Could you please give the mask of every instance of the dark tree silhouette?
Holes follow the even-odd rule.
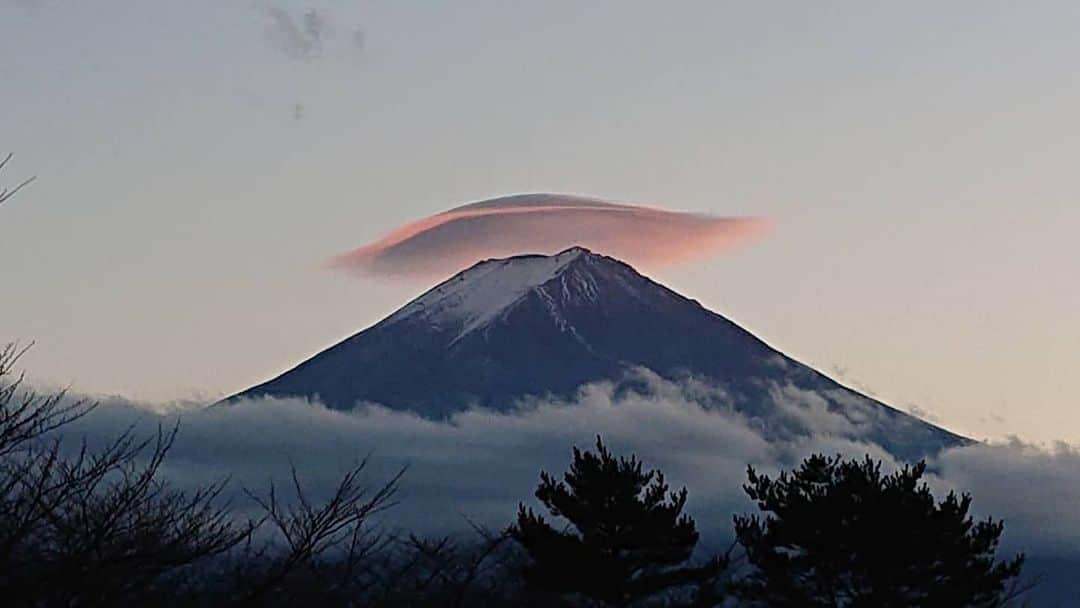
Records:
[[[387,560],[376,566],[377,571],[372,587],[365,595],[370,606],[408,606],[412,607],[437,606],[441,608],[464,608],[472,606],[523,606],[530,605],[521,592],[516,547],[512,546],[506,533],[496,533],[474,525],[479,540],[472,542],[451,536],[428,538],[409,535],[397,541]]]
[[[557,530],[530,509],[520,505],[517,521],[507,532],[527,551],[529,559],[524,570],[525,584],[532,589],[554,593],[578,593],[609,606],[626,606],[669,590],[702,584],[716,577],[727,565],[726,558],[717,557],[698,567],[686,565],[699,538],[694,521],[683,513],[687,498],[686,489],[671,493],[661,471],[645,471],[637,458],[615,458],[597,437],[596,454],[574,448],[574,461],[562,482],[543,471],[535,494],[552,516],[566,518],[574,529]]]
[[[969,514],[971,496],[952,493],[938,503],[922,479],[926,466],[922,462],[883,476],[880,464],[867,457],[861,461],[816,455],[805,460],[797,470],[771,478],[748,468],[749,483],[743,489],[767,516],[735,516],[735,532],[753,570],[738,588],[738,594],[752,606],[789,607],[997,607],[1009,602],[1023,563],[1023,554],[1009,561],[995,562],[994,555],[1004,523],[987,519],[976,523]]]
[[[64,393],[41,395],[23,387],[23,377],[13,369],[26,349],[11,344],[0,347],[0,594],[6,606],[200,606],[213,605],[262,606],[353,605],[371,579],[369,560],[389,543],[368,525],[371,516],[391,506],[400,473],[382,486],[368,486],[360,480],[366,463],[362,462],[344,476],[333,495],[321,503],[310,500],[293,470],[294,499],[286,503],[279,500],[273,485],[267,494],[249,493],[264,515],[255,520],[237,515],[223,499],[224,481],[179,491],[162,478],[162,468],[179,429],[161,430],[148,438],[138,440],[132,428],[96,449],[64,439],[65,427],[93,411],[95,404],[68,398]]]
[[[151,438],[139,441],[128,431],[98,450],[90,450],[85,443],[69,449],[55,432],[93,410],[93,404],[68,400],[63,393],[43,397],[29,390],[21,390],[22,377],[12,374],[12,367],[26,350],[9,345],[0,349],[0,578],[0,595],[8,601],[24,600],[30,605],[114,605],[157,601],[162,580],[196,562],[218,555],[238,545],[249,533],[252,526],[234,523],[218,498],[223,486],[220,482],[184,492],[169,487],[158,474],[177,432],[160,430]]]
[[[243,556],[247,570],[238,572],[238,580],[233,583],[241,605],[281,606],[328,605],[347,604],[347,598],[359,593],[357,582],[363,579],[367,560],[387,548],[393,539],[385,536],[369,525],[372,516],[392,507],[399,482],[405,471],[401,470],[382,486],[373,487],[360,482],[367,465],[366,458],[344,475],[332,495],[322,503],[315,503],[308,497],[295,468],[291,470],[293,497],[288,503],[281,500],[273,483],[265,494],[244,490],[265,514],[263,521],[276,537],[276,542]]]

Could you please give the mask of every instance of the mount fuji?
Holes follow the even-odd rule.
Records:
[[[550,256],[526,255],[480,262],[431,289],[380,322],[348,338],[270,380],[232,397],[309,397],[335,409],[349,409],[366,401],[440,420],[472,407],[509,411],[526,403],[529,396],[570,400],[583,384],[606,380],[616,382],[619,390],[649,390],[643,368],[667,381],[688,381],[711,387],[700,400],[705,408],[725,410],[748,419],[767,436],[788,437],[818,433],[823,424],[831,434],[876,443],[902,458],[913,459],[970,441],[867,397],[786,356],[722,316],[649,279],[619,260],[575,247]]]

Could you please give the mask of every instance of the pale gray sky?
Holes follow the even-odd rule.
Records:
[[[904,409],[916,405],[949,428],[975,436],[1080,441],[1080,283],[1080,208],[1080,78],[1078,74],[1080,4],[1073,2],[511,2],[293,2],[0,0],[0,151],[17,154],[2,178],[39,174],[38,181],[0,209],[0,338],[38,341],[25,363],[38,381],[143,399],[212,397],[247,387],[383,317],[425,287],[366,282],[320,269],[325,257],[359,246],[404,223],[470,201],[520,191],[570,192],[726,215],[765,215],[777,221],[773,235],[737,252],[655,277],[742,324],[782,350]],[[312,9],[322,22],[313,29],[303,18]]]

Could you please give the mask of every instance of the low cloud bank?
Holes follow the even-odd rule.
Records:
[[[169,479],[182,486],[191,486],[227,476],[238,496],[240,487],[262,488],[271,480],[283,482],[293,464],[315,496],[326,495],[347,468],[370,454],[369,478],[374,485],[407,465],[399,505],[387,515],[386,524],[429,534],[466,529],[466,518],[497,528],[509,523],[520,500],[530,504],[540,469],[560,473],[568,466],[571,446],[591,446],[598,434],[618,453],[635,453],[648,465],[662,469],[675,487],[686,485],[690,491],[689,511],[698,519],[706,543],[721,547],[730,538],[731,514],[754,510],[741,491],[747,465],[769,472],[791,467],[814,452],[860,457],[868,453],[889,468],[901,465],[877,444],[837,436],[834,419],[824,416],[816,436],[767,441],[747,418],[735,413],[704,410],[698,400],[710,390],[692,381],[673,383],[649,376],[646,389],[625,392],[609,382],[587,385],[573,402],[532,401],[522,410],[509,415],[477,410],[460,413],[444,424],[376,406],[365,406],[350,412],[333,411],[299,399],[258,399],[210,409],[179,406],[156,410],[121,399],[105,399],[96,411],[71,426],[66,433],[97,446],[134,424],[139,434],[180,421],[181,431],[164,471]],[[930,461],[930,483],[940,497],[951,488],[972,493],[976,514],[1006,519],[1005,551],[1023,550],[1047,556],[1080,554],[1080,452],[1063,444],[1048,450],[1017,441],[998,445],[976,445],[950,449]],[[805,395],[794,395],[789,407],[796,411],[807,408]]]
[[[578,244],[644,268],[660,266],[708,256],[761,234],[768,224],[757,218],[723,217],[681,212],[567,195],[530,194],[504,197],[463,206],[404,225],[379,240],[336,257],[329,264],[368,277],[425,279],[445,277],[480,260],[526,253],[552,254]]]
[[[1005,541],[1014,547],[1054,555],[1080,555],[1080,469],[1080,450],[1062,442],[1048,449],[1014,439],[1005,444],[981,444],[945,451],[933,464],[938,470],[932,486],[939,495],[949,488],[973,494],[975,512],[1006,519]]]

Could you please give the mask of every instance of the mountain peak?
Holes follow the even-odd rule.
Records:
[[[845,387],[773,349],[731,321],[653,281],[617,259],[574,247],[552,255],[528,255],[482,261],[432,288],[383,321],[340,342],[282,374],[241,394],[316,397],[332,408],[347,409],[367,401],[441,420],[474,406],[510,412],[526,395],[572,399],[582,385],[599,381],[622,382],[628,372],[643,368],[668,381],[692,379],[692,387],[709,387],[701,395],[703,407],[737,411],[758,426],[767,437],[795,437],[815,432],[817,421],[827,420],[838,436],[876,443],[903,458],[919,459],[946,446],[963,444],[966,440],[900,412]],[[650,390],[631,381],[631,390]]]
[[[583,247],[575,246],[553,255],[531,254],[482,261],[461,272],[426,292],[383,321],[380,325],[391,325],[407,319],[419,320],[438,329],[455,331],[456,335],[451,343],[494,320],[530,293],[560,276],[577,261],[585,259],[601,262],[614,260],[596,254]],[[586,280],[579,285],[587,290],[589,284]]]

